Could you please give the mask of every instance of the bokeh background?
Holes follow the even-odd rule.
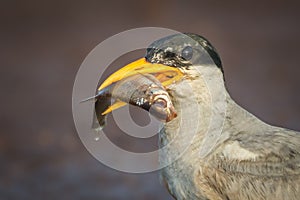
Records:
[[[300,130],[300,63],[300,5],[299,1],[279,1],[275,0],[257,1],[177,1],[160,1],[156,0],[146,1],[49,1],[13,1],[1,1],[0,10],[0,52],[1,62],[0,85],[1,89],[0,134],[0,199],[172,199],[159,183],[157,172],[139,175],[118,172],[103,165],[92,157],[82,144],[76,132],[72,117],[71,100],[73,81],[81,63],[87,55],[96,45],[110,36],[125,30],[138,27],[153,26],[169,28],[184,32],[193,32],[203,35],[213,43],[222,57],[228,89],[236,101],[262,119],[272,124]],[[123,147],[128,144],[123,142]]]

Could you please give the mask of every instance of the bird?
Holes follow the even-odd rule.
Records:
[[[111,85],[134,75],[141,74],[151,74],[159,81],[168,93],[177,113],[174,119],[165,121],[162,129],[159,133],[159,146],[162,150],[159,156],[159,161],[162,166],[161,172],[161,181],[175,199],[248,200],[293,200],[300,199],[300,133],[289,129],[269,125],[237,104],[231,97],[226,87],[222,62],[218,52],[207,39],[197,34],[191,33],[178,33],[161,38],[149,45],[144,58],[138,59],[115,72],[104,81],[98,90],[100,92]],[[106,110],[101,109],[100,115],[104,115],[125,105],[127,102],[117,101]]]

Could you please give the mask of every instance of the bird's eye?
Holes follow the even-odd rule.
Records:
[[[193,54],[193,48],[190,46],[188,46],[184,48],[181,53],[181,57],[186,60],[190,60],[192,58]]]

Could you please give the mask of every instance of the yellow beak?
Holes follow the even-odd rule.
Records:
[[[141,58],[125,66],[117,71],[111,75],[102,83],[98,89],[98,91],[99,91],[108,86],[114,83],[130,76],[132,76],[138,74],[151,74],[155,76],[162,84],[165,87],[174,83],[182,79],[183,75],[183,73],[177,68],[168,66],[161,64],[155,64],[148,62],[147,62],[145,58]],[[117,101],[106,110],[101,114],[104,115],[108,113],[125,105],[127,103],[119,101]]]

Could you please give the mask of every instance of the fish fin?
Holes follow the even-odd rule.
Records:
[[[84,99],[79,102],[81,103],[86,102],[92,100],[96,100],[96,98],[100,95],[94,95],[96,96],[92,96]]]
[[[111,95],[109,93],[111,89],[115,84],[113,84],[109,86],[100,90],[98,90],[97,94],[93,96],[86,98],[80,101],[80,103],[81,103],[95,99],[93,100],[95,100],[100,97],[103,96],[107,96]]]

